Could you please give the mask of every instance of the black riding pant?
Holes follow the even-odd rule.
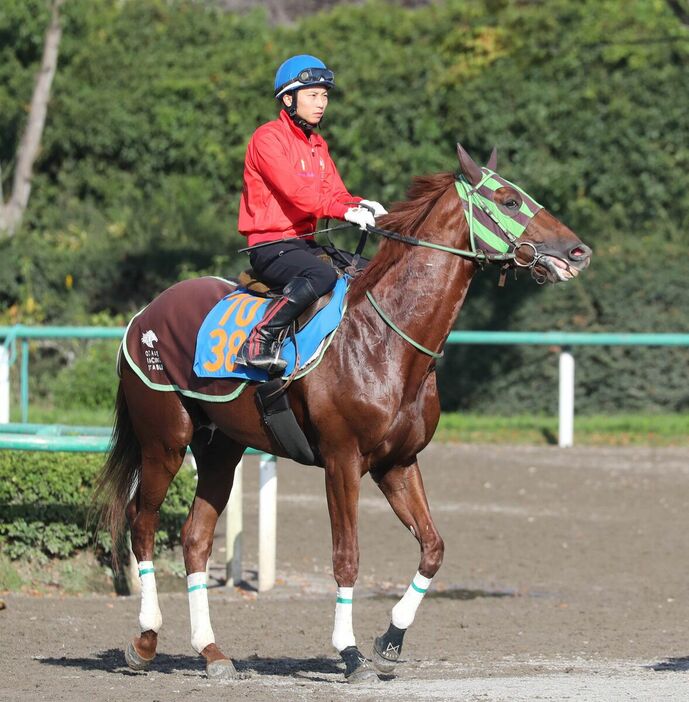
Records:
[[[319,297],[330,291],[334,286],[337,280],[337,273],[331,264],[318,257],[325,251],[313,241],[300,239],[289,239],[261,246],[251,250],[249,254],[250,263],[258,278],[272,288],[282,288],[291,280],[296,277],[302,277],[309,280],[314,291]]]

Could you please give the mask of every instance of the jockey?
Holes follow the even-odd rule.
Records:
[[[335,269],[318,256],[323,252],[313,238],[318,218],[344,219],[363,228],[375,224],[374,216],[385,214],[386,210],[381,204],[352,195],[347,191],[331,158],[325,140],[314,130],[320,124],[328,103],[328,92],[335,84],[334,74],[318,58],[308,55],[298,55],[285,60],[275,75],[274,95],[282,107],[278,118],[259,127],[252,136],[246,151],[243,190],[240,203],[238,229],[248,239],[250,264],[259,278],[273,288],[282,288],[282,294],[268,305],[264,316],[239,351],[236,362],[267,371],[271,375],[282,373],[287,365],[280,357],[280,334],[311,304],[334,287],[338,276]]]

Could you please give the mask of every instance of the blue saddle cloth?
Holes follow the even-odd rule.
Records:
[[[269,299],[253,295],[242,287],[219,301],[207,315],[198,331],[193,369],[197,376],[213,378],[236,378],[244,380],[261,381],[269,379],[268,374],[257,369],[235,364],[237,353],[253,328],[264,316]],[[349,276],[337,280],[330,302],[315,315],[296,335],[300,366],[304,366],[314,355],[325,338],[337,328],[343,316]],[[294,370],[296,359],[296,350],[292,339],[288,337],[282,345],[281,357],[288,363],[283,375],[287,378]]]

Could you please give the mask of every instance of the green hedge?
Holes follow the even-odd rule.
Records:
[[[65,558],[93,543],[107,557],[111,548],[108,534],[98,534],[96,540],[88,521],[94,481],[104,459],[103,454],[88,454],[0,451],[0,551],[11,559],[30,558]],[[196,483],[193,471],[182,469],[171,485],[161,512],[160,529],[155,537],[157,549],[172,548],[180,542],[180,531],[194,495]]]

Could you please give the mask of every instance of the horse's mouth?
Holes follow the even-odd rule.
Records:
[[[533,270],[537,276],[544,279],[543,282],[557,283],[571,280],[577,276],[581,269],[577,264],[573,265],[558,257],[550,255],[541,255]]]
[[[562,251],[558,248],[536,244],[530,241],[521,241],[515,248],[516,266],[522,268],[529,268],[534,279],[540,284],[565,282],[573,279],[590,264],[591,250],[588,246],[580,243],[569,249]]]

